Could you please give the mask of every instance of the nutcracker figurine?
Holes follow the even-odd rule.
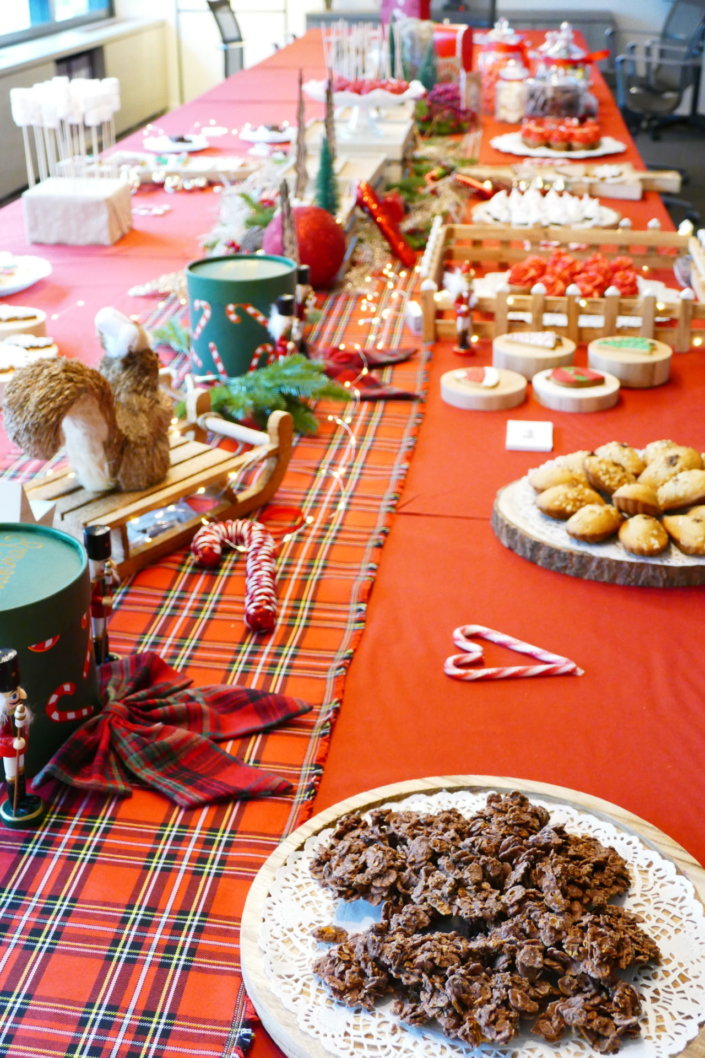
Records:
[[[110,529],[106,526],[97,525],[86,527],[84,531],[84,545],[88,556],[91,591],[91,632],[93,640],[95,661],[97,665],[104,664],[114,656],[110,655],[107,625],[113,606],[115,588],[119,582],[119,577],[115,566],[111,558],[111,542]]]
[[[474,273],[467,263],[460,268],[459,280],[454,304],[456,320],[456,343],[455,352],[465,356],[473,350],[471,342],[473,317],[471,312],[477,303],[477,297],[474,293],[473,286]]]
[[[295,300],[293,295],[285,294],[277,297],[275,311],[269,328],[274,328],[273,333],[275,340],[275,359],[281,359],[297,351],[295,342],[293,338],[293,332],[295,321]]]
[[[312,295],[312,289],[310,285],[310,269],[308,265],[302,264],[297,267],[297,275],[295,299],[295,311],[292,329],[292,338],[296,346],[296,351],[308,357],[308,344],[305,336],[306,320],[308,312],[309,301]]]
[[[24,765],[31,714],[25,704],[27,696],[20,684],[20,675],[17,651],[11,648],[0,648],[0,753],[3,763],[7,799],[0,804],[0,818],[7,827],[21,829],[36,826],[45,814],[46,806],[39,796],[27,792]]]

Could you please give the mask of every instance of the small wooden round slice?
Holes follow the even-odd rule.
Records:
[[[498,336],[493,341],[493,363],[496,367],[505,368],[519,373],[530,381],[539,370],[572,364],[576,346],[575,342],[566,337],[550,331],[544,332],[512,332]]]
[[[471,367],[451,370],[441,376],[441,395],[445,402],[460,408],[471,410],[493,411],[512,408],[522,403],[526,396],[527,382],[523,375],[507,370],[491,367]]]
[[[0,341],[4,340],[7,336],[20,333],[29,334],[41,337],[46,335],[46,315],[42,310],[23,306],[18,306],[7,304],[0,304]]]
[[[562,369],[549,369],[538,372],[532,379],[532,385],[537,398],[541,404],[554,410],[570,412],[588,412],[604,410],[613,406],[618,400],[620,385],[618,378],[611,374],[604,373],[588,383],[582,382],[577,375],[573,384],[557,381],[557,373]],[[585,369],[581,369],[582,374],[589,378],[589,374]]]
[[[619,379],[622,386],[630,388],[648,388],[661,385],[669,380],[670,366],[673,352],[671,347],[665,343],[645,337],[615,336],[595,340],[588,345],[588,362],[590,367],[603,372],[608,371]]]

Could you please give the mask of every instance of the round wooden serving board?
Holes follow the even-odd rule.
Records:
[[[565,336],[557,335],[557,343],[552,349],[521,342],[521,332],[512,332],[494,337],[492,362],[494,366],[510,370],[518,373],[528,380],[541,370],[564,366],[572,364],[577,344]]]
[[[300,1028],[294,1016],[271,990],[264,968],[259,936],[268,896],[278,871],[282,870],[291,856],[301,849],[312,835],[335,825],[340,817],[352,811],[367,811],[379,805],[402,800],[414,794],[432,794],[440,791],[467,790],[481,792],[520,790],[528,796],[538,796],[545,800],[566,803],[604,818],[621,829],[636,835],[642,842],[655,848],[674,863],[678,870],[691,881],[700,900],[705,903],[705,871],[685,850],[652,824],[609,802],[567,788],[515,778],[470,775],[466,776],[430,777],[394,784],[355,795],[321,812],[292,833],[269,857],[256,876],[246,900],[241,927],[241,959],[244,982],[249,996],[267,1032],[288,1058],[333,1058],[330,1052]],[[701,1026],[699,1034],[680,1052],[685,1058],[705,1058],[705,1029]],[[507,1054],[516,1053],[516,1049],[508,1047]],[[361,1040],[361,1056],[366,1053]],[[560,1058],[560,1046],[554,1052]]]
[[[523,376],[513,371],[498,369],[499,381],[495,387],[485,387],[478,383],[469,382],[463,377],[465,368],[458,368],[444,373],[441,377],[441,395],[444,402],[466,410],[492,411],[512,408],[522,403],[526,397],[527,383]]]
[[[514,482],[499,491],[495,500],[492,517],[492,528],[502,544],[522,557],[545,568],[579,578],[623,585],[646,587],[679,587],[705,585],[705,558],[682,554],[672,542],[662,555],[647,558],[628,553],[617,540],[597,544],[585,544],[570,537],[565,529],[565,523],[544,515],[535,504],[535,493],[525,478]]]
[[[629,388],[649,388],[661,385],[668,381],[673,350],[670,346],[663,342],[652,340],[651,352],[643,353],[625,348],[610,348],[603,339],[598,339],[588,344],[588,363],[589,367],[600,372],[610,372],[619,379],[622,386]]]
[[[553,410],[569,412],[589,412],[605,410],[615,405],[619,397],[620,382],[614,375],[604,373],[604,381],[597,385],[581,387],[563,386],[552,381],[549,377],[553,369],[549,368],[538,372],[531,380],[535,395],[541,404]]]

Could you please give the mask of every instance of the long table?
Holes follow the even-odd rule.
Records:
[[[502,547],[489,524],[496,491],[545,457],[504,449],[506,419],[554,421],[554,455],[619,439],[640,446],[666,436],[705,450],[705,360],[698,350],[675,357],[670,383],[656,390],[626,390],[614,410],[584,415],[549,412],[532,397],[509,413],[469,413],[441,402],[439,376],[459,362],[449,344],[437,343],[429,359],[393,378],[426,390],[422,418],[391,404],[360,412],[361,443],[355,466],[369,474],[349,529],[359,553],[350,567],[334,565],[341,592],[332,602],[322,587],[307,612],[319,629],[300,649],[289,672],[281,657],[262,660],[251,646],[238,658],[229,639],[240,575],[223,578],[204,630],[197,588],[180,555],[145,570],[129,588],[113,621],[118,650],[155,645],[202,683],[242,674],[259,685],[298,690],[318,707],[313,719],[295,724],[266,750],[255,740],[244,747],[252,760],[283,769],[297,784],[293,796],[184,816],[142,788],[121,808],[79,805],[81,840],[72,835],[72,798],[60,803],[52,836],[67,842],[82,865],[91,856],[91,826],[108,829],[105,878],[91,874],[97,908],[106,916],[105,892],[111,889],[109,919],[96,917],[95,936],[68,931],[64,942],[40,957],[20,930],[13,952],[3,954],[5,996],[18,993],[24,963],[43,974],[42,1004],[31,1012],[32,986],[9,1034],[19,1054],[173,1054],[198,1036],[201,1054],[226,1056],[247,1045],[249,1018],[237,971],[238,918],[249,882],[275,841],[307,816],[374,786],[431,775],[476,774],[548,782],[606,799],[648,820],[705,862],[705,834],[701,807],[705,793],[705,724],[702,707],[702,589],[631,588],[575,579],[540,568]],[[167,217],[138,217],[134,231],[114,248],[27,247],[51,259],[56,274],[30,294],[12,297],[59,314],[53,329],[65,354],[95,361],[91,316],[102,303],[145,316],[145,301],[127,296],[125,290],[198,256],[198,237],[210,227],[218,204],[212,193],[170,196],[155,191],[147,200],[172,205]],[[159,122],[168,132],[183,132],[195,122],[241,126],[244,120],[293,120],[298,69],[313,78],[322,75],[320,40],[313,32],[255,68],[241,73]],[[585,670],[584,676],[462,684],[442,674],[454,627],[467,623],[487,625],[571,658]],[[10,835],[2,835],[4,914],[14,928],[18,906],[39,921],[63,922],[41,899],[35,858]],[[320,448],[300,448],[282,494],[303,504],[307,488],[298,477],[331,450],[332,434],[325,425]],[[617,206],[639,226],[669,219],[656,195]],[[625,157],[639,165],[638,155],[604,87],[598,84],[605,131],[629,143]],[[119,930],[135,932],[121,965],[114,1009],[101,990],[101,963],[115,986]],[[25,246],[19,205],[3,210],[3,242],[17,253]],[[85,1004],[82,1022],[74,983],[59,977],[88,957],[94,981],[79,990]],[[55,902],[72,899],[70,855],[54,853],[67,881],[51,894]],[[249,1052],[256,1058],[282,1053],[261,1029]],[[485,120],[481,161],[507,162],[488,145],[496,125]],[[120,843],[144,828],[151,846],[149,870],[136,840]],[[143,933],[131,910],[143,900],[153,915]],[[296,573],[302,593],[316,556],[310,551]],[[327,655],[322,645],[331,624],[341,633]],[[473,363],[490,363],[489,343],[480,343]],[[223,874],[209,873],[217,855],[230,859]],[[504,663],[509,655],[489,645],[488,661]],[[192,931],[179,947],[177,926],[186,930],[193,905]],[[239,145],[230,135],[217,144],[228,151]],[[234,843],[237,830],[248,834],[248,847]],[[329,312],[345,314],[341,301],[331,300]],[[129,996],[138,1025],[129,1027]],[[379,488],[379,463],[389,485]],[[331,536],[328,523],[315,545]]]

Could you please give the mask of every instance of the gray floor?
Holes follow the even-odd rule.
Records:
[[[649,168],[676,168],[685,170],[687,178],[678,197],[693,206],[700,215],[702,226],[705,226],[705,127],[695,127],[691,125],[679,124],[662,130],[659,140],[654,141],[648,133],[639,133],[635,138],[636,145]],[[690,212],[686,206],[673,205],[669,209],[674,223],[679,224]]]

